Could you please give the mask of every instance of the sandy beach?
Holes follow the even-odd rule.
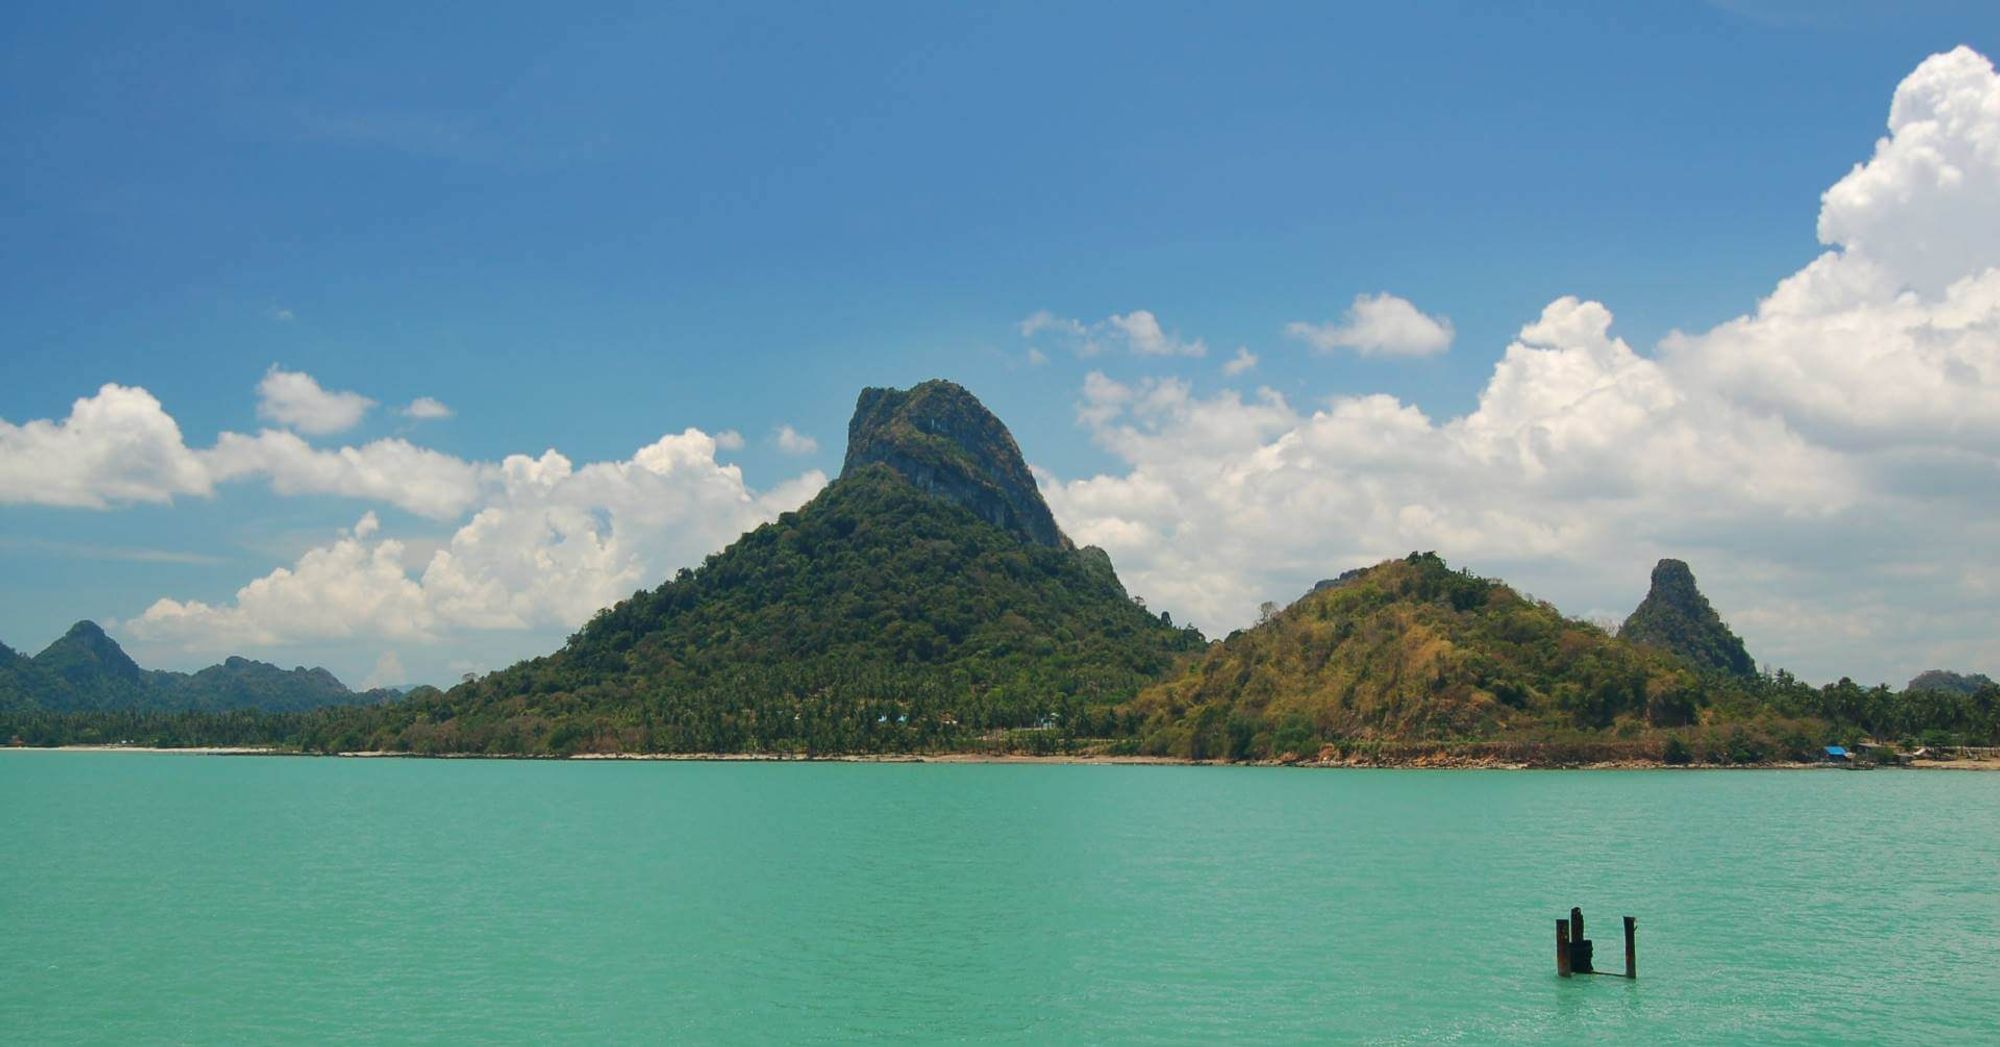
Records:
[[[191,747],[179,748],[98,744],[51,747],[4,747],[0,752],[72,752],[139,753],[208,756],[302,756],[351,759],[564,760],[587,762],[669,762],[766,763],[789,762],[856,763],[1286,767],[1308,769],[1557,770],[1843,770],[1820,763],[1779,762],[1758,764],[1696,764],[1670,765],[1659,761],[1625,760],[1570,764],[1541,764],[1497,759],[1489,756],[1434,753],[1407,760],[1389,760],[1360,756],[1320,760],[1220,762],[1137,755],[948,753],[807,755],[786,753],[591,753],[566,756],[470,754],[423,754],[389,751],[359,751],[325,754],[256,747]],[[1915,770],[2000,771],[2000,757],[1914,761],[1901,767]]]

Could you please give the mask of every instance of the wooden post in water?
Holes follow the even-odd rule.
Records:
[[[1570,920],[1559,918],[1556,922],[1556,960],[1557,972],[1560,977],[1567,978],[1571,977],[1570,934]]]
[[[1623,918],[1624,926],[1625,961],[1625,977],[1636,980],[1636,919],[1632,916],[1628,915]]]

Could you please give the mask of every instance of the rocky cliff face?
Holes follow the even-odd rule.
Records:
[[[931,380],[905,390],[869,387],[861,392],[850,424],[843,477],[876,462],[887,466],[920,489],[963,506],[985,520],[1039,545],[1068,549],[1072,545],[1057,526],[1007,428],[969,392],[951,381]]]
[[[1756,665],[1741,641],[1722,620],[1699,589],[1689,566],[1678,559],[1661,559],[1652,571],[1650,592],[1619,630],[1621,639],[1660,648],[1679,655],[1702,667],[1743,676],[1754,675]]]

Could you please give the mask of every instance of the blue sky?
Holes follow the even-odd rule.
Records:
[[[1267,388],[1301,415],[1332,397],[1385,393],[1441,422],[1473,412],[1509,342],[1562,295],[1606,303],[1626,344],[1646,356],[1673,330],[1705,332],[1743,313],[1821,252],[1821,193],[1871,155],[1898,84],[1933,53],[2000,48],[2000,11],[1981,4],[1664,3],[1637,5],[1177,5],[728,5],[549,7],[494,5],[10,5],[0,16],[0,420],[60,420],[106,382],[145,389],[197,450],[260,428],[258,386],[273,366],[376,401],[359,424],[309,440],[326,449],[393,437],[472,463],[555,448],[573,462],[619,461],[670,432],[741,433],[719,452],[757,497],[809,470],[837,473],[846,418],[859,387],[949,376],[971,387],[1014,428],[1030,460],[1060,482],[1143,472],[1134,452],[1078,414],[1087,375],[1131,391],[1178,379],[1191,402]],[[384,498],[282,493],[255,481],[92,508],[13,497],[0,511],[0,641],[36,650],[77,618],[132,622],[159,598],[215,604],[376,512],[366,537],[395,536],[412,571],[478,509],[425,517]],[[544,650],[567,630],[551,618],[516,628],[421,629],[405,637],[337,625],[267,637],[244,654],[327,664],[354,683],[390,651],[411,678],[438,679]],[[1285,327],[1336,321],[1358,295],[1386,292],[1451,325],[1450,351],[1421,356],[1314,351]],[[1456,558],[1527,582],[1574,613],[1616,613],[1637,602],[1658,540],[1631,548],[1628,572],[1568,570],[1555,555],[1470,547]],[[1829,564],[1863,534],[1801,528],[1763,545],[1751,517],[1715,523],[1700,541],[1736,566],[1715,588],[1744,601],[1775,586],[1810,604],[1825,594],[1753,568],[1766,545],[1795,548],[1829,532]],[[1088,327],[1142,309],[1203,357],[1154,357],[1019,333],[1038,309]],[[1286,585],[1390,548],[1395,534],[1290,550],[1285,570],[1215,583],[1231,592]],[[113,629],[151,664],[191,668],[240,637]],[[1836,651],[1787,632],[1780,600],[1745,634],[1830,676]],[[727,538],[698,531],[642,556],[647,585]],[[1853,658],[1856,676],[1920,669],[1886,637]],[[1244,601],[1168,595],[1220,633]],[[1175,558],[1134,548],[1128,558],[1169,594]],[[450,405],[451,418],[413,421],[396,409],[419,395]],[[1072,531],[1091,530],[1082,491],[1053,500]],[[817,440],[816,452],[785,453],[772,436],[782,424]],[[1947,493],[1993,477],[1980,466],[1937,479]],[[1929,657],[2000,654],[1970,638]],[[1247,373],[1221,369],[1239,346],[1258,358]],[[1926,595],[1882,590],[1883,614]],[[1792,417],[1811,441],[1846,446]]]

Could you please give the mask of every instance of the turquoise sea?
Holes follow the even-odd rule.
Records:
[[[360,760],[12,751],[0,756],[0,1039],[9,1042],[279,1042],[303,1040],[661,1042],[904,1040],[1033,1042],[1353,1041],[1394,1043],[1993,1042],[2000,1038],[2000,775],[1945,772],[1481,772],[1102,766]],[[1555,977],[1553,921],[1573,904],[1584,907],[1605,968],[1620,964],[1619,915],[1639,917],[1640,981]]]

